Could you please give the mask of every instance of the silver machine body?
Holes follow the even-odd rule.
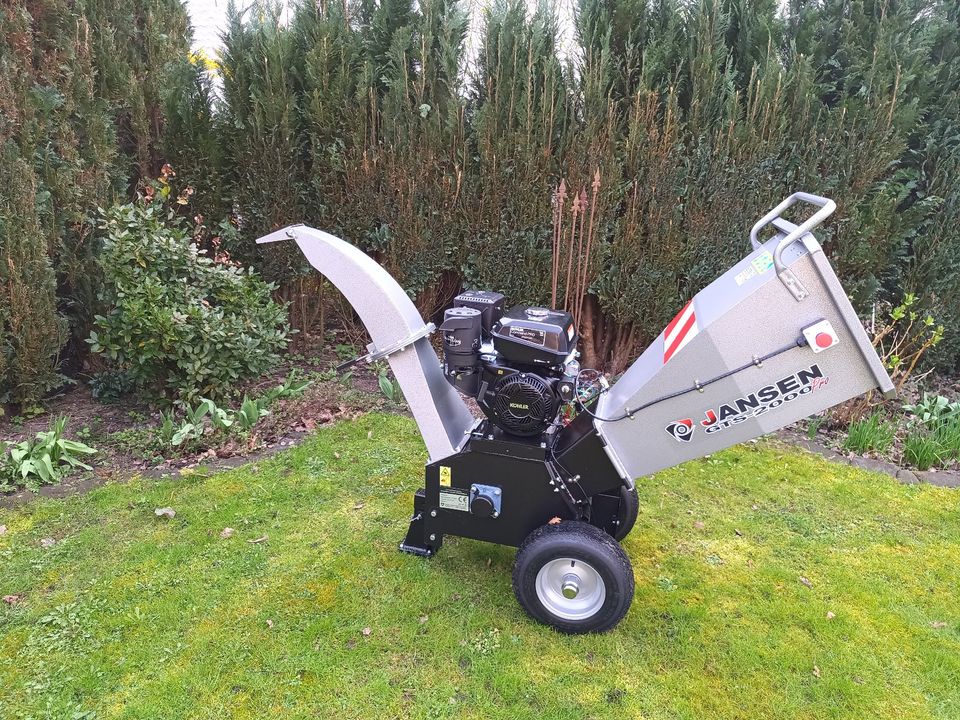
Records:
[[[824,350],[806,343],[699,389],[655,404],[618,422],[594,421],[611,461],[628,481],[763,435],[874,389],[891,397],[894,387],[812,230],[836,209],[832,200],[796,192],[755,224],[751,234],[753,251],[707,287],[700,291],[676,318],[601,398],[595,414],[601,418],[614,418],[683,389],[699,385],[800,339],[805,329],[827,321],[834,342]],[[780,214],[801,200],[821,208],[799,227],[783,219]],[[776,232],[762,244],[757,235],[768,225]],[[679,421],[691,431],[678,434],[668,429]]]
[[[753,251],[697,295],[596,404],[594,425],[610,460],[626,484],[651,473],[760,436],[868,391],[893,394],[892,384],[812,230],[835,210],[832,200],[797,192],[757,222],[751,233]],[[476,423],[460,395],[444,378],[440,362],[427,337],[432,331],[398,283],[379,265],[359,249],[327,233],[298,224],[259,238],[259,244],[294,239],[310,263],[341,291],[359,315],[371,336],[370,359],[386,358],[414,415],[433,463],[459,452]],[[801,200],[820,209],[799,226],[786,221],[780,214]],[[798,341],[807,329],[826,326],[831,342],[825,349]],[[763,243],[758,240],[759,232],[770,225],[776,233]],[[759,359],[793,343],[793,347],[766,360]],[[748,363],[750,367],[719,377]]]

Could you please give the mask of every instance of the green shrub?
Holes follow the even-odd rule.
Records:
[[[23,406],[33,405],[62,381],[58,371],[60,350],[67,337],[66,326],[57,308],[55,293],[56,283],[37,206],[43,197],[40,186],[30,165],[19,154],[12,142],[3,143],[0,135],[0,405],[10,402]]]
[[[904,405],[902,409],[912,415],[929,428],[934,430],[944,423],[950,423],[960,419],[960,401],[950,401],[947,397],[924,392],[922,398],[914,405]]]
[[[47,431],[38,432],[34,438],[25,440],[18,443],[6,442],[7,451],[4,455],[0,475],[0,489],[6,490],[22,485],[34,490],[43,484],[54,484],[77,468],[89,470],[93,468],[79,460],[79,456],[96,454],[96,450],[80,442],[69,440],[63,437],[67,422],[67,417],[60,417],[51,424]]]
[[[170,61],[190,52],[190,30],[186,9],[179,0],[98,0],[94,2],[34,0],[2,4],[0,8],[0,321],[0,396],[23,407],[34,403],[63,381],[57,371],[76,372],[81,367],[83,342],[91,327],[101,275],[95,258],[100,244],[92,241],[94,209],[129,195],[129,188],[158,161],[160,134],[166,126],[160,95],[180,91],[185,81],[164,70]]]
[[[91,377],[88,384],[93,398],[106,403],[117,401],[131,390],[131,382],[127,373],[122,370],[106,370]]]
[[[239,380],[259,375],[275,364],[288,341],[285,309],[270,298],[273,286],[262,281],[250,270],[215,262],[204,255],[164,203],[167,187],[161,183],[153,202],[119,205],[103,213],[101,224],[104,242],[100,260],[105,279],[101,299],[107,308],[106,314],[96,316],[96,328],[87,341],[117,369],[125,372],[133,384],[153,395],[192,401],[202,397],[224,398]]]
[[[890,423],[884,422],[880,413],[874,413],[867,418],[850,424],[848,431],[848,436],[843,444],[845,448],[854,452],[861,453],[869,451],[873,451],[882,453],[887,451],[892,443],[894,435],[894,429]]]
[[[944,456],[943,449],[934,437],[922,430],[914,430],[907,437],[904,444],[903,457],[907,462],[920,470],[924,471],[941,462]]]

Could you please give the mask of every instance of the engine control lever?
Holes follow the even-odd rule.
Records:
[[[340,364],[336,367],[336,371],[340,372],[361,363],[372,363],[405,349],[416,341],[423,337],[429,336],[435,329],[434,323],[426,323],[421,329],[396,342],[389,345],[382,349],[378,349],[368,345],[369,352]]]

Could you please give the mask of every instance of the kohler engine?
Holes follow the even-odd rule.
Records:
[[[480,407],[495,425],[507,433],[519,436],[534,436],[542,433],[555,421],[562,406],[574,398],[575,381],[579,368],[576,349],[578,338],[571,314],[539,307],[519,305],[504,312],[504,296],[498,293],[483,291],[468,291],[455,298],[453,306],[445,311],[443,325],[444,373],[448,381],[465,394],[476,398]]]

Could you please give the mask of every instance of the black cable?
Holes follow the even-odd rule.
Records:
[[[688,388],[676,391],[648,402],[615,418],[604,418],[593,413],[579,397],[579,384],[580,376],[585,372],[598,372],[590,369],[582,369],[575,378],[574,385],[574,397],[581,409],[593,418],[602,422],[617,422],[631,417],[641,411],[661,402],[675,398],[693,391],[698,391],[712,384],[751,367],[757,367],[765,361],[773,358],[790,350],[808,345],[805,337],[800,337],[791,344],[780,348],[741,366],[728,371],[703,382],[699,382]],[[603,389],[593,397],[590,401],[607,391]]]

